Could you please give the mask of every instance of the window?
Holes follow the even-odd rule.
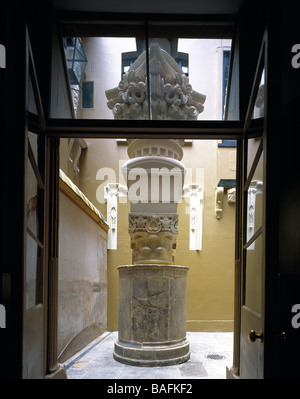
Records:
[[[84,74],[87,62],[86,56],[82,46],[81,39],[76,37],[71,38],[64,38],[64,47],[66,60],[69,79],[71,85],[80,85],[82,81]]]
[[[229,72],[229,62],[233,24],[203,24],[194,22],[138,21],[129,22],[119,21],[101,21],[92,23],[70,23],[62,24],[63,41],[72,34],[80,40],[81,49],[87,62],[81,89],[78,94],[81,99],[82,109],[93,109],[94,113],[76,112],[76,118],[132,120],[223,120],[220,110],[224,105]],[[222,69],[219,68],[219,59],[218,50],[220,46],[224,48],[224,64]]]
[[[94,106],[94,82],[83,82],[82,85],[82,108],[86,109],[93,108]]]

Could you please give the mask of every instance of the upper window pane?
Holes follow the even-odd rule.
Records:
[[[224,35],[219,27],[190,25],[163,23],[149,23],[146,30],[144,23],[122,26],[122,24],[110,25],[106,22],[103,26],[93,24],[74,29],[63,29],[64,33],[76,33],[77,36],[64,36],[64,43],[66,62],[72,94],[75,117],[80,119],[169,120],[222,120],[225,106],[231,49],[231,38],[226,27]],[[93,81],[93,93],[87,93],[86,88],[90,86]]]
[[[263,69],[260,81],[256,98],[254,105],[253,113],[252,115],[252,119],[263,118],[264,116],[264,101],[265,81],[265,68],[263,68]]]

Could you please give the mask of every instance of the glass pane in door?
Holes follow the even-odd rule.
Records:
[[[254,242],[254,249],[247,248],[246,253],[246,271],[245,282],[246,280],[245,289],[245,305],[249,308],[258,313],[262,312],[261,311],[261,300],[262,268],[263,264],[262,239],[262,235],[261,233]]]
[[[247,231],[246,242],[248,242],[251,238],[258,230],[262,226],[263,220],[263,150],[251,180],[247,193]],[[253,249],[255,244],[254,243],[248,248]]]
[[[27,185],[26,186],[26,201],[27,207],[26,211],[27,217],[27,226],[35,236],[39,238],[39,231],[40,215],[39,210],[40,206],[39,205],[40,199],[38,193],[39,192],[38,183],[36,177],[29,159],[28,160]]]
[[[264,116],[264,111],[265,101],[264,97],[265,79],[265,68],[263,68],[258,90],[255,103],[254,102],[254,107],[252,117],[252,119],[263,118]]]
[[[259,146],[261,142],[261,137],[256,137],[258,138],[252,138],[247,140],[247,177],[248,177],[254,160],[258,150]]]
[[[40,290],[39,285],[40,281],[39,277],[41,272],[40,268],[41,262],[41,258],[42,250],[39,246],[37,242],[33,239],[31,235],[27,233],[26,250],[26,310],[27,310],[38,304],[40,301],[39,292]]]

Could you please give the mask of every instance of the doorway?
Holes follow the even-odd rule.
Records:
[[[128,228],[128,214],[130,210],[130,203],[128,199],[127,184],[121,170],[122,166],[129,158],[127,140],[117,139],[76,139],[68,138],[60,140],[60,185],[69,184],[75,194],[86,197],[85,204],[89,201],[99,212],[102,218],[103,225],[109,225],[109,204],[105,193],[108,188],[117,185],[119,190],[115,217],[117,221],[113,228],[117,233],[115,248],[109,247],[109,230],[105,230],[89,216],[76,227],[83,216],[83,210],[61,186],[60,193],[60,249],[59,272],[58,313],[58,344],[61,361],[74,354],[85,341],[86,345],[105,331],[118,331],[118,266],[132,263],[132,253]],[[178,235],[175,255],[175,264],[189,266],[187,288],[187,332],[232,332],[234,328],[234,291],[236,188],[236,160],[237,152],[236,141],[218,140],[189,140],[185,139],[181,142],[183,154],[182,161],[186,168],[185,178],[182,188],[182,196],[178,204]],[[197,227],[193,225],[191,196],[195,196],[197,203]],[[199,235],[196,248],[192,237],[196,227]],[[94,251],[96,258],[87,260],[87,251]],[[90,307],[84,320],[82,303]],[[90,235],[89,243],[86,247],[85,230]],[[154,147],[154,140],[144,139]],[[108,250],[104,252],[104,245],[108,245]],[[93,208],[85,206],[87,212]],[[77,248],[86,248],[82,252]],[[95,313],[95,304],[99,307]]]

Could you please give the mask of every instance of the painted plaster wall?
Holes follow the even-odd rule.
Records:
[[[58,354],[64,351],[61,361],[75,353],[85,345],[107,330],[107,241],[106,232],[71,200],[64,193],[60,192],[59,257],[59,278],[58,301]]]

